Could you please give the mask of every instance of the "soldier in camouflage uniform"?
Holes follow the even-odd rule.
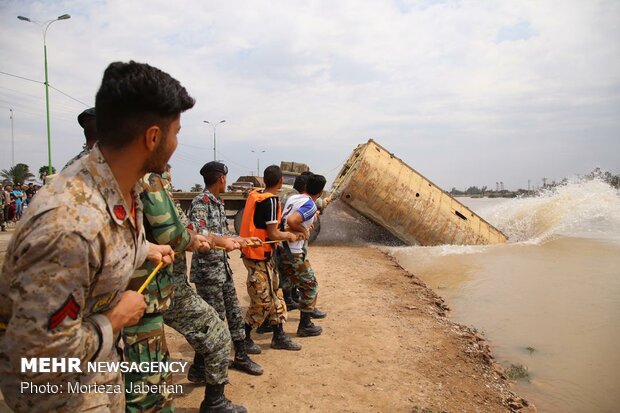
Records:
[[[144,293],[147,299],[147,308],[143,317],[137,325],[125,328],[123,334],[125,359],[130,362],[154,361],[168,363],[169,356],[164,333],[164,322],[162,312],[169,308],[173,291],[172,268],[168,267],[159,271],[156,276],[149,284]],[[168,182],[159,175],[152,173],[144,176],[141,182],[143,190],[140,196],[144,207],[144,223],[147,239],[156,244],[171,246],[178,255],[183,255],[186,250],[194,251],[198,248],[210,248],[207,239],[187,231],[180,221],[170,194],[166,189]],[[130,372],[125,374],[126,398],[126,412],[174,412],[172,394],[155,392],[144,393],[140,392],[131,392],[131,389],[140,389],[139,384],[166,385],[170,379],[171,372],[152,373]],[[128,288],[137,291],[155,267],[147,262],[134,273]]]
[[[16,412],[87,411],[123,411],[125,398],[120,372],[87,372],[86,361],[119,362],[115,343],[121,329],[138,321],[146,306],[143,296],[132,291],[124,291],[131,275],[145,260],[171,262],[173,253],[170,247],[147,246],[142,220],[139,180],[146,172],[161,170],[175,149],[180,113],[193,105],[193,101],[176,80],[155,68],[144,64],[115,62],[106,69],[97,97],[97,111],[104,126],[98,145],[90,153],[59,174],[55,180],[43,188],[28,208],[9,245],[0,279],[4,288],[0,289],[0,386],[7,404]],[[20,358],[80,358],[82,374],[74,371],[45,373],[21,372]],[[111,385],[114,392],[73,393],[68,391],[68,383]],[[20,391],[21,382],[62,386],[59,393]],[[150,137],[146,146],[145,136]]]
[[[198,294],[216,310],[222,320],[227,320],[229,330],[234,344],[235,354],[232,367],[253,375],[260,375],[264,372],[260,365],[251,360],[247,353],[256,354],[260,353],[260,348],[256,345],[250,348],[246,348],[244,322],[233,280],[227,253],[219,248],[203,253],[193,254],[190,280],[195,283]],[[213,161],[206,164],[201,168],[200,173],[203,177],[205,184],[205,191],[193,200],[189,212],[190,225],[201,233],[206,232],[222,236],[234,236],[229,230],[223,202],[218,196],[226,190],[226,177],[228,170],[225,164]],[[192,382],[197,374],[201,377],[199,367],[203,365],[200,359],[201,355],[197,353],[188,377]],[[245,246],[244,240],[238,240]]]
[[[172,270],[160,271],[147,288],[149,305],[145,315],[138,326],[125,330],[126,358],[131,361],[153,361],[168,362],[169,356],[165,341],[163,322],[172,327],[184,336],[197,353],[202,355],[202,382],[206,382],[205,397],[201,405],[201,412],[231,412],[242,413],[246,411],[242,406],[233,405],[223,394],[224,386],[227,382],[228,356],[230,352],[230,336],[226,327],[213,308],[200,298],[187,282],[185,274],[185,250],[207,251],[216,240],[207,241],[204,236],[198,235],[187,229],[188,220],[172,199],[169,171],[164,176],[149,174],[143,180],[144,191],[140,194],[144,204],[145,226],[147,234],[155,242],[172,246],[179,253]],[[164,393],[128,394],[126,411],[131,412],[174,412],[171,395]],[[126,387],[140,383],[151,384],[165,384],[169,379],[169,373],[146,374],[130,373],[125,375]],[[152,269],[151,265],[136,272],[130,284],[131,289],[140,287]],[[239,248],[239,244],[216,241],[228,249]]]

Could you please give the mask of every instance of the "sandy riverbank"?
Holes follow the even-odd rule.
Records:
[[[363,246],[312,246],[310,258],[320,284],[319,307],[329,313],[328,318],[318,321],[324,331],[320,337],[296,338],[304,347],[300,352],[277,351],[269,348],[271,334],[255,335],[264,352],[253,358],[265,368],[264,376],[254,377],[231,370],[227,396],[235,402],[244,404],[251,412],[287,411],[310,412],[478,412],[536,411],[512,393],[508,384],[495,369],[488,347],[483,338],[448,320],[444,303],[435,293],[376,248]],[[184,376],[176,376],[176,382],[184,384],[185,395],[177,399],[178,412],[197,411],[204,389],[189,384]],[[167,338],[172,357],[190,361],[194,353],[180,334],[170,330]],[[238,294],[243,307],[248,305],[245,281],[246,272],[236,252],[231,258]],[[300,312],[292,311],[285,329],[294,338]]]

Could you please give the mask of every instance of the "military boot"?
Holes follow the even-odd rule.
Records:
[[[283,295],[287,310],[288,311],[296,310],[299,309],[299,303],[293,299],[292,290],[283,290]]]
[[[261,354],[262,351],[260,347],[252,340],[251,335],[252,327],[248,324],[246,322],[245,327],[245,335],[246,333],[245,342],[246,350],[248,354]]]
[[[322,333],[322,328],[314,324],[311,319],[311,312],[301,312],[300,322],[297,331],[297,336],[302,337],[317,336]]]
[[[205,369],[204,356],[199,353],[195,353],[194,360],[188,371],[188,379],[190,382],[199,384],[201,383],[205,383]]]
[[[274,330],[273,337],[271,343],[271,348],[288,350],[297,351],[301,350],[302,346],[292,341],[290,337],[285,333],[283,329],[283,325],[281,323],[274,326]]]
[[[326,317],[327,315],[327,313],[320,310],[316,308],[314,308],[310,314],[311,318],[316,319],[322,319]]]
[[[200,407],[199,413],[247,413],[247,409],[244,407],[239,405],[235,405],[228,399],[224,395],[224,384],[212,385],[208,383],[205,387],[205,395]]]
[[[256,329],[256,333],[261,334],[269,333],[273,332],[273,329],[268,318]]]
[[[250,359],[247,352],[245,344],[245,340],[239,340],[233,342],[235,350],[235,356],[232,365],[232,367],[236,369],[247,373],[253,375],[262,375],[263,371],[262,367],[258,364]]]

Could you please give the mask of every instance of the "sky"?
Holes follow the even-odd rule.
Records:
[[[213,159],[214,123],[218,158],[230,166],[229,182],[282,160],[308,163],[313,171],[333,179],[354,148],[372,138],[444,189],[489,186],[502,182],[507,190],[541,185],[543,176],[549,181],[587,173],[596,167],[620,174],[620,41],[620,1],[571,0],[559,1],[484,1],[380,0],[302,1],[108,0],[20,1],[0,0],[0,129],[0,169],[10,168],[13,158],[36,171],[47,162],[47,148],[42,30],[34,24],[17,20],[18,14],[43,22],[68,12],[72,18],[52,23],[47,32],[49,84],[62,92],[50,88],[51,149],[53,165],[59,169],[82,148],[83,135],[75,116],[92,105],[104,70],[110,62],[134,60],[158,67],[179,80],[198,103],[182,116],[178,148],[171,160],[175,187],[186,189],[202,181],[198,171],[203,164]],[[4,73],[38,81],[23,80]],[[13,129],[9,118],[13,108]]]

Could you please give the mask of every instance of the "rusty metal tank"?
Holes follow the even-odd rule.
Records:
[[[371,139],[367,143],[359,145],[353,152],[335,179],[332,190],[334,199],[339,199],[362,215],[383,227],[405,243],[412,245],[440,245],[445,244],[478,245],[503,243],[508,240],[504,234],[408,165]]]

